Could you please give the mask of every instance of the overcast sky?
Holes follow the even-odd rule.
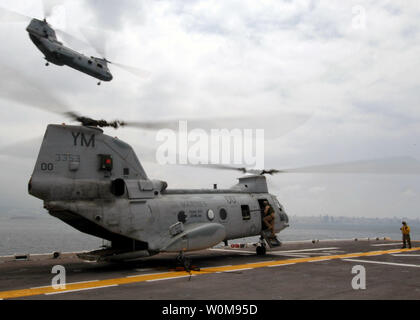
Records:
[[[2,77],[1,86],[15,82],[22,91],[21,100],[47,101],[57,98],[81,113],[97,118],[139,120],[161,120],[191,117],[220,117],[253,116],[266,122],[268,129],[278,128],[279,134],[265,141],[265,167],[277,169],[378,158],[409,156],[420,159],[419,135],[420,65],[420,8],[417,1],[291,1],[269,0],[253,1],[242,0],[208,1],[71,0],[62,2],[65,7],[56,7],[48,21],[81,38],[81,27],[99,28],[106,39],[108,59],[139,67],[150,72],[150,76],[140,79],[111,66],[115,80],[98,87],[95,79],[66,67],[46,66],[42,55],[31,42],[25,30],[26,23],[0,24],[0,64],[11,67],[18,72]],[[271,188],[290,214],[381,217],[420,217],[420,183],[418,175],[288,174],[269,178]],[[36,158],[36,154],[31,157],[0,156],[1,171],[0,205],[6,213],[41,211],[42,202],[27,195],[27,186]],[[63,117],[0,99],[0,147],[41,137],[48,123],[63,123]],[[166,180],[171,188],[190,187],[210,187],[216,182],[221,187],[229,187],[237,182],[238,173],[168,166],[164,167],[144,162],[149,177]],[[142,161],[142,145],[150,145],[155,134],[131,129],[105,131],[133,145]],[[43,17],[41,0],[1,0],[1,6],[37,18]],[[306,121],[290,125],[289,114],[304,114]],[[25,144],[26,154],[36,153],[37,145]],[[19,78],[19,73],[33,81],[35,89]],[[92,48],[79,48],[84,54],[94,55]]]

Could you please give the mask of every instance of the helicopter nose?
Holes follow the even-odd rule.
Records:
[[[285,213],[284,212],[284,217],[286,225],[287,224],[289,224],[289,218],[287,214]]]
[[[109,81],[113,80],[113,77],[111,73],[109,72],[107,72],[107,81]]]
[[[289,221],[289,218],[287,214],[285,213],[287,212],[282,211],[280,215],[281,221],[284,222],[285,225],[288,225]]]

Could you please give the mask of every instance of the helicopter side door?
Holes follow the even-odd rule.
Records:
[[[274,210],[274,208],[273,206],[267,198],[260,198],[262,199],[258,199],[258,203],[260,208],[261,228],[261,231],[263,231],[267,229],[267,227],[264,222],[263,220],[265,215],[264,210],[265,209],[264,202],[267,201]]]
[[[259,209],[256,205],[254,199],[249,195],[244,196],[237,196],[237,207],[239,212],[237,219],[238,223],[237,224],[238,231],[241,237],[248,237],[258,235],[260,231],[261,227],[261,220],[260,216]]]

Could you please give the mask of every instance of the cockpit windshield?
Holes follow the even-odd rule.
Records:
[[[289,220],[287,214],[285,212],[283,207],[278,200],[277,197],[274,196],[272,197],[274,201],[276,206],[279,208],[280,212],[280,220],[286,223],[288,223]]]
[[[274,201],[277,207],[282,211],[283,209],[282,205],[280,203],[277,198],[278,197],[273,196]]]

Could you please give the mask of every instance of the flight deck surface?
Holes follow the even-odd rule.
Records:
[[[162,254],[142,260],[122,263],[90,262],[81,260],[74,254],[63,254],[55,260],[51,255],[31,255],[27,261],[20,261],[10,257],[0,257],[0,299],[93,299],[130,300],[135,299],[150,300],[251,300],[310,299],[396,299],[420,300],[420,244],[414,241],[412,250],[401,248],[401,241],[381,240],[357,240],[335,240],[296,242],[285,243],[279,248],[268,250],[265,256],[256,256],[254,247],[240,248],[220,247],[186,254],[200,270],[189,273],[176,267],[175,254]],[[52,289],[52,278],[57,275],[50,272],[55,265],[64,266],[66,273],[66,289]],[[353,283],[360,283],[360,268],[354,266],[363,266],[365,274],[365,288],[355,289]]]

